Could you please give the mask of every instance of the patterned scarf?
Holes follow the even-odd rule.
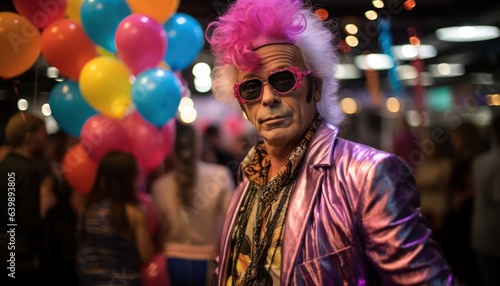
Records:
[[[316,114],[315,118],[301,141],[285,162],[285,165],[281,168],[276,176],[268,183],[267,181],[270,162],[267,151],[262,140],[257,143],[248,153],[242,162],[242,169],[251,182],[260,191],[259,198],[263,199],[268,202],[274,200],[281,190],[281,187],[288,185],[294,180],[295,175],[300,167],[305,156],[310,140],[317,129],[321,121],[321,116]]]
[[[269,254],[272,265],[282,239],[284,224],[287,208],[287,204],[299,170],[304,159],[310,141],[321,121],[321,116],[317,114],[301,141],[286,160],[284,165],[268,184],[267,180],[270,161],[262,140],[249,151],[242,163],[242,169],[250,181],[250,186],[239,212],[233,238],[233,248],[231,268],[231,274],[228,280],[228,285],[247,285],[268,281],[271,265],[265,270],[265,261]],[[247,231],[251,232],[248,237],[252,237],[250,253],[246,251],[242,252],[242,246]],[[251,216],[255,199],[257,200],[253,230],[247,230]],[[238,264],[240,259],[246,260],[243,272],[238,273]],[[273,254],[267,253],[274,241],[275,246]],[[274,214],[269,209],[276,201],[276,208]],[[278,234],[277,240],[272,239]]]

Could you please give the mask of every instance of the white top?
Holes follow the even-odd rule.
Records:
[[[213,259],[219,244],[220,234],[222,224],[230,197],[235,186],[229,170],[226,166],[198,161],[198,178],[193,178],[196,182],[194,189],[194,195],[192,207],[181,205],[175,182],[175,171],[171,171],[157,179],[152,186],[152,194],[159,220],[161,238],[164,245],[165,256],[189,259]]]

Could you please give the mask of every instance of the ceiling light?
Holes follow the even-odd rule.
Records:
[[[383,8],[384,6],[384,2],[381,0],[373,0],[372,3],[375,8]]]
[[[451,27],[443,28],[436,30],[436,37],[442,41],[457,42],[465,42],[482,41],[497,38],[500,36],[500,32],[499,28],[492,26],[457,26]]]
[[[387,110],[392,113],[396,113],[402,110],[402,106],[401,101],[394,97],[389,97],[386,101],[385,103],[386,107]]]
[[[410,65],[399,65],[397,68],[398,73],[400,81],[401,80],[405,80],[414,79],[418,77],[418,72],[416,68],[414,66]]]
[[[357,113],[359,109],[357,101],[355,99],[348,97],[347,98],[343,98],[340,102],[340,105],[344,113],[349,114],[353,114]]]
[[[465,74],[465,69],[463,65],[461,64],[457,64],[441,63],[439,64],[431,65],[430,64],[429,69],[433,77],[452,77],[461,76]]]
[[[353,64],[338,64],[337,67],[335,74],[335,78],[340,80],[355,79],[361,78],[361,73],[359,69]]]
[[[346,37],[345,41],[350,47],[354,47],[358,46],[359,42],[358,38],[356,36],[350,35]]]
[[[28,101],[25,99],[19,99],[18,102],[18,108],[20,111],[24,111],[27,110],[29,105],[28,106]]]
[[[377,19],[378,15],[374,10],[369,10],[365,12],[365,17],[369,20],[373,20]]]
[[[354,58],[354,62],[357,67],[363,70],[388,70],[394,66],[394,62],[392,58],[388,55],[384,54],[377,54],[373,53],[366,55],[359,55]]]
[[[358,32],[358,27],[354,24],[347,24],[345,27],[345,31],[349,34],[357,34]]]
[[[424,59],[432,58],[437,55],[437,51],[435,47],[431,45],[421,45],[417,47],[408,44],[406,45],[400,45],[392,47],[392,51],[397,59],[402,60],[412,60],[417,58]]]
[[[192,74],[196,77],[205,77],[210,76],[211,72],[211,68],[210,67],[207,63],[202,62],[198,62],[200,63],[195,64],[192,69]]]

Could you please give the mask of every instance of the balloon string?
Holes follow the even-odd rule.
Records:
[[[17,86],[20,82],[20,80],[19,79],[15,79],[10,82],[12,82],[14,91],[16,95],[17,98],[19,95],[18,87]]]
[[[38,59],[35,64],[35,75],[34,92],[34,106],[36,106],[37,97],[37,93],[38,77],[38,61],[39,63]]]

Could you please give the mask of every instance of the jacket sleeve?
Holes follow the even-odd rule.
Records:
[[[403,162],[395,156],[390,154],[376,158],[367,171],[367,176],[355,209],[357,220],[357,227],[368,258],[380,276],[385,285],[454,285],[454,280],[449,267],[442,255],[438,244],[431,239],[431,232],[426,221],[420,214],[418,194],[416,190],[416,184],[411,172]]]

